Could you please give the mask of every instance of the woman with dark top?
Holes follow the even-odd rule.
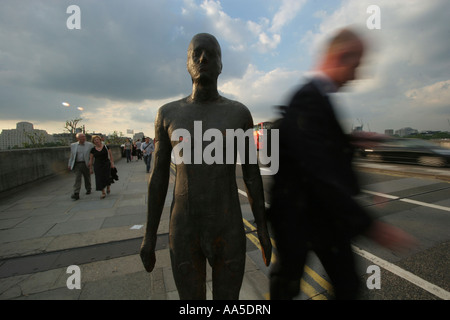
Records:
[[[114,168],[114,161],[111,152],[102,142],[101,138],[95,134],[92,139],[94,146],[91,150],[89,167],[90,167],[91,174],[95,171],[96,187],[96,191],[102,191],[101,199],[106,198],[105,187],[108,194],[110,193],[111,175],[111,168]]]

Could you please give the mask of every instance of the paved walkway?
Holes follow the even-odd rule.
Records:
[[[142,161],[128,163],[123,159],[117,162],[119,180],[111,186],[112,192],[104,199],[100,199],[100,191],[86,196],[83,187],[80,195],[81,199],[77,201],[70,200],[74,178],[73,174],[66,174],[36,183],[12,194],[0,194],[0,299],[75,299],[86,300],[92,299],[175,300],[179,297],[173,280],[167,242],[169,214],[174,178],[172,174],[164,210],[158,232],[157,262],[153,273],[145,272],[138,254],[146,220],[147,185],[149,177]],[[268,269],[263,265],[259,250],[252,242],[252,230],[248,229],[246,270],[240,296],[241,300],[264,300],[268,298]],[[358,164],[361,170],[435,178],[450,181],[450,169],[422,168],[363,162]],[[67,282],[73,275],[67,272],[70,265],[79,265],[81,277],[81,289],[68,289]],[[245,197],[241,197],[243,218],[251,222],[253,218]],[[208,299],[211,299],[211,275],[208,269]]]
[[[89,195],[85,195],[84,185],[80,193],[80,200],[74,201],[70,199],[74,177],[71,173],[49,179],[27,187],[20,191],[0,198],[0,299],[134,299],[149,299],[166,300],[178,299],[178,294],[173,280],[167,241],[169,214],[174,178],[172,174],[167,198],[158,233],[157,263],[153,272],[149,274],[144,269],[138,254],[146,220],[147,185],[149,177],[142,161],[128,163],[123,159],[116,163],[119,179],[111,187],[111,194],[104,199],[100,199],[100,192],[94,191]],[[249,243],[247,250],[247,260],[240,300],[262,300],[267,298],[268,288],[267,268],[263,265],[257,249]],[[80,266],[81,282],[81,289],[68,289],[67,282],[74,284],[72,271],[68,273],[68,265],[76,265]],[[211,275],[208,269],[208,299],[211,299]],[[243,204],[243,216],[250,215],[248,204]],[[92,175],[93,184],[95,187],[95,179]]]

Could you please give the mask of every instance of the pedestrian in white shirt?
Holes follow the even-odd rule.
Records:
[[[86,136],[82,133],[78,133],[76,136],[78,142],[71,144],[71,153],[69,159],[68,165],[68,169],[74,171],[76,175],[75,182],[73,188],[73,193],[71,197],[72,199],[77,200],[79,199],[79,194],[81,187],[81,180],[83,175],[84,179],[86,191],[86,195],[91,193],[91,180],[89,168],[89,160],[90,152],[93,147],[92,143],[86,141]]]

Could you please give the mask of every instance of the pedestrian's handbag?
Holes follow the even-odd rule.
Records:
[[[109,180],[111,184],[114,183],[114,180],[118,180],[117,169],[111,167],[111,160],[109,150],[106,145],[104,145],[106,149],[108,154],[108,158],[107,163],[108,161],[108,166],[110,167],[110,171]]]
[[[112,179],[111,179],[113,183],[113,180],[114,180],[118,181],[119,179],[117,172],[118,172],[117,168],[111,168],[111,177]]]

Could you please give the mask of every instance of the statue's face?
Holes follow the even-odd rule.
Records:
[[[194,82],[210,81],[217,79],[222,70],[221,53],[220,47],[216,40],[213,36],[206,34],[201,34],[194,37],[190,43],[188,51],[187,68]]]

